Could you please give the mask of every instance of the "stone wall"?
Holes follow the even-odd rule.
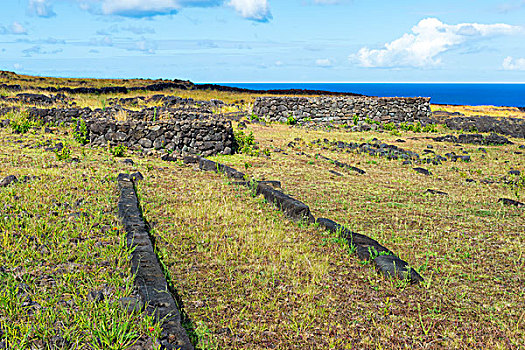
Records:
[[[424,124],[429,123],[431,117],[430,98],[383,98],[359,96],[346,96],[344,97],[265,97],[257,98],[254,105],[253,112],[260,117],[264,118],[268,121],[286,122],[290,116],[299,122],[311,121],[317,123],[323,123],[328,122],[342,124],[353,123],[354,114],[362,120],[368,117],[372,120],[383,123],[420,122]]]
[[[233,130],[230,122],[222,119],[208,119],[200,120],[191,118],[185,119],[176,119],[156,122],[131,120],[125,121],[118,121],[101,118],[88,120],[89,134],[90,143],[97,146],[105,146],[108,142],[113,145],[122,144],[133,150],[162,150],[185,154],[200,154],[204,156],[219,154],[233,154],[234,142]]]
[[[122,109],[109,108],[92,110],[88,108],[81,109],[71,108],[64,109],[56,108],[48,109],[31,108],[27,110],[30,119],[41,121],[46,124],[59,125],[75,125],[80,120],[84,120],[88,128],[88,137],[91,144],[95,146],[105,146],[109,143],[113,146],[122,144],[132,150],[145,151],[157,150],[163,152],[175,152],[179,154],[199,154],[205,156],[220,154],[231,154],[234,150],[234,137],[231,122],[219,115],[199,114],[183,114],[180,110],[171,112],[169,108],[149,108],[138,111],[126,110],[126,120],[119,121],[115,118]],[[2,111],[7,113],[9,108]]]

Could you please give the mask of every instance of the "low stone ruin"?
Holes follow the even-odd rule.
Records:
[[[180,154],[200,154],[204,156],[219,154],[232,154],[234,147],[234,139],[232,126],[230,121],[217,118],[204,119],[182,118],[156,122],[150,121],[137,121],[133,120],[123,121],[117,121],[104,118],[87,120],[90,144],[97,146],[113,145],[122,144],[132,150],[139,150],[148,151],[153,149]]]
[[[30,119],[53,125],[77,125],[78,131],[83,120],[87,127],[87,139],[93,146],[115,146],[121,144],[132,150],[148,152],[154,150],[161,151],[161,153],[198,154],[205,156],[220,154],[232,154],[235,148],[233,130],[230,120],[225,119],[221,115],[192,113],[181,110],[162,107],[158,108],[148,108],[138,111],[125,110],[125,120],[117,120],[122,109],[112,108],[103,109],[56,108],[48,109],[31,108],[26,111]],[[4,109],[5,114],[13,109]]]
[[[255,114],[269,121],[286,122],[291,117],[298,123],[310,121],[317,123],[353,124],[355,115],[360,121],[368,117],[370,120],[385,123],[419,122],[424,125],[431,121],[430,98],[383,98],[362,96],[322,97],[260,97],[256,99],[253,110]]]

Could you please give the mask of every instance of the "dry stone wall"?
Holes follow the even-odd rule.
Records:
[[[200,154],[204,156],[219,154],[231,154],[234,146],[233,132],[230,121],[219,119],[208,119],[204,120],[194,119],[178,119],[155,122],[129,120],[131,121],[115,121],[101,118],[88,120],[90,142],[94,145],[105,146],[108,142],[113,145],[122,144],[133,150],[142,150],[146,151],[154,149],[185,154]]]
[[[317,123],[333,123],[344,124],[353,123],[355,114],[361,121],[367,118],[382,123],[420,122],[425,125],[431,121],[430,98],[421,97],[413,98],[383,98],[360,96],[346,96],[342,97],[265,97],[257,98],[254,105],[253,112],[260,117],[264,118],[268,121],[286,122],[290,116],[298,122],[310,121]]]
[[[51,124],[79,125],[82,119],[86,124],[89,142],[94,146],[125,145],[128,149],[146,152],[156,150],[163,152],[175,152],[179,154],[190,154],[208,156],[219,154],[232,154],[234,150],[234,136],[231,121],[227,120],[219,115],[199,114],[183,114],[178,111],[171,113],[170,109],[162,108],[156,110],[149,108],[138,111],[127,111],[127,119],[123,121],[116,120],[115,116],[119,110],[110,108],[104,111],[100,109],[92,110],[88,108],[80,109],[73,108],[65,109],[54,108],[50,109],[30,108],[28,112],[29,118]],[[6,108],[3,113],[10,112]],[[156,120],[161,116],[163,120]]]

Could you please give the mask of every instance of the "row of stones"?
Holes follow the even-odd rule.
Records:
[[[103,87],[99,88],[87,87],[72,88],[68,87],[53,87],[55,86],[45,87],[31,86],[31,90],[36,90],[50,92],[64,92],[72,94],[103,94],[126,93],[134,91],[161,91],[167,89],[186,89],[192,86],[191,83],[183,81],[178,81],[176,82],[167,82],[151,84],[146,86],[138,87],[112,86]],[[19,84],[0,84],[0,88],[9,91],[21,91],[25,89]]]
[[[361,119],[371,118],[371,120],[383,123],[419,122],[426,124],[431,121],[430,98],[380,98],[360,96],[347,96],[343,97],[261,97],[256,99],[253,109],[255,114],[270,121],[286,122],[290,116],[298,122],[311,122],[354,123],[354,115]]]
[[[353,232],[329,219],[323,218],[314,218],[307,205],[287,195],[281,191],[274,188],[273,184],[266,181],[255,182],[253,181],[240,181],[235,183],[248,186],[252,186],[256,184],[255,191],[257,195],[262,194],[266,201],[274,204],[290,218],[295,221],[301,221],[311,223],[316,223],[331,232],[339,234],[351,246],[355,247],[360,260],[373,261],[380,272],[389,277],[395,277],[415,283],[423,281],[423,278],[403,260],[398,257],[392,252],[376,241],[364,235]],[[195,158],[187,157],[183,159],[187,163],[198,163],[201,170],[218,172],[226,174],[228,177],[239,180],[245,180],[245,174],[231,167],[203,158]]]
[[[217,99],[213,99],[209,101],[200,100],[196,100],[192,98],[184,98],[177,96],[167,95],[163,95],[159,94],[148,98],[149,97],[142,96],[123,98],[111,98],[107,100],[109,105],[138,105],[150,103],[160,103],[166,107],[171,107],[175,106],[180,107],[193,107],[206,108],[208,109],[213,108],[217,108],[226,104],[222,101]]]
[[[162,322],[161,343],[163,349],[174,349],[189,350],[194,348],[186,332],[181,323],[181,315],[178,309],[176,300],[170,292],[168,284],[156,254],[145,223],[141,215],[138,201],[133,182],[140,178],[132,175],[120,174],[118,178],[118,185],[120,193],[118,205],[119,216],[126,230],[128,247],[133,248],[131,262],[131,272],[134,277],[134,285],[143,302],[146,306],[146,310],[150,315],[154,315],[156,320]]]

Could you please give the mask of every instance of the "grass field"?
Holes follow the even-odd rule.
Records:
[[[69,348],[120,349],[129,347],[138,337],[151,334],[151,327],[158,331],[153,321],[145,315],[128,314],[119,307],[118,299],[129,296],[133,287],[128,262],[129,250],[126,246],[125,236],[116,217],[117,190],[115,184],[116,175],[120,166],[103,150],[94,150],[77,146],[64,129],[55,128],[51,135],[36,130],[22,135],[12,134],[9,129],[0,129],[2,148],[0,156],[0,179],[14,174],[20,181],[0,189],[0,237],[1,241],[0,270],[0,340],[8,349],[48,348]],[[62,142],[72,154],[60,161],[54,152],[44,151],[44,145]],[[75,157],[80,162],[70,161]],[[22,181],[26,175],[29,179]]]
[[[246,173],[249,178],[281,181],[284,192],[307,204],[315,217],[326,217],[375,239],[406,261],[424,277],[425,282],[415,285],[378,275],[372,264],[360,261],[342,239],[315,226],[292,222],[272,205],[245,187],[233,184],[224,175],[200,171],[195,166],[127,152],[135,166],[124,165],[104,148],[83,147],[75,142],[70,127],[52,127],[52,134],[40,127],[15,135],[11,127],[0,128],[0,179],[15,174],[19,182],[0,189],[0,349],[128,349],[149,338],[152,349],[161,327],[145,314],[127,314],[118,299],[132,295],[133,276],[130,276],[129,250],[125,244],[125,234],[117,218],[117,176],[121,172],[141,171],[145,179],[136,185],[144,217],[149,223],[157,252],[172,286],[180,294],[185,326],[198,349],[523,349],[525,346],[525,209],[497,203],[501,197],[525,201],[523,139],[502,147],[439,143],[430,138],[453,132],[439,126],[438,133],[395,132],[349,132],[344,127],[315,129],[273,123],[249,123],[245,133],[252,132],[259,148],[259,156],[237,154],[210,158]],[[389,160],[335,147],[332,141],[368,143],[374,138],[423,155],[425,149],[443,155],[448,152],[471,155],[471,162],[444,162],[441,165],[424,164],[403,165],[400,160]],[[219,93],[172,94],[196,99],[228,98],[246,103],[255,96],[228,96]],[[71,96],[81,105],[100,108],[101,98],[130,96]],[[363,176],[336,166],[319,155],[366,170]],[[431,171],[433,175],[424,177],[411,168],[419,165]],[[448,197],[426,193],[427,188],[448,192]],[[63,151],[45,151],[62,141]],[[521,176],[508,176],[509,169],[521,170]]]

